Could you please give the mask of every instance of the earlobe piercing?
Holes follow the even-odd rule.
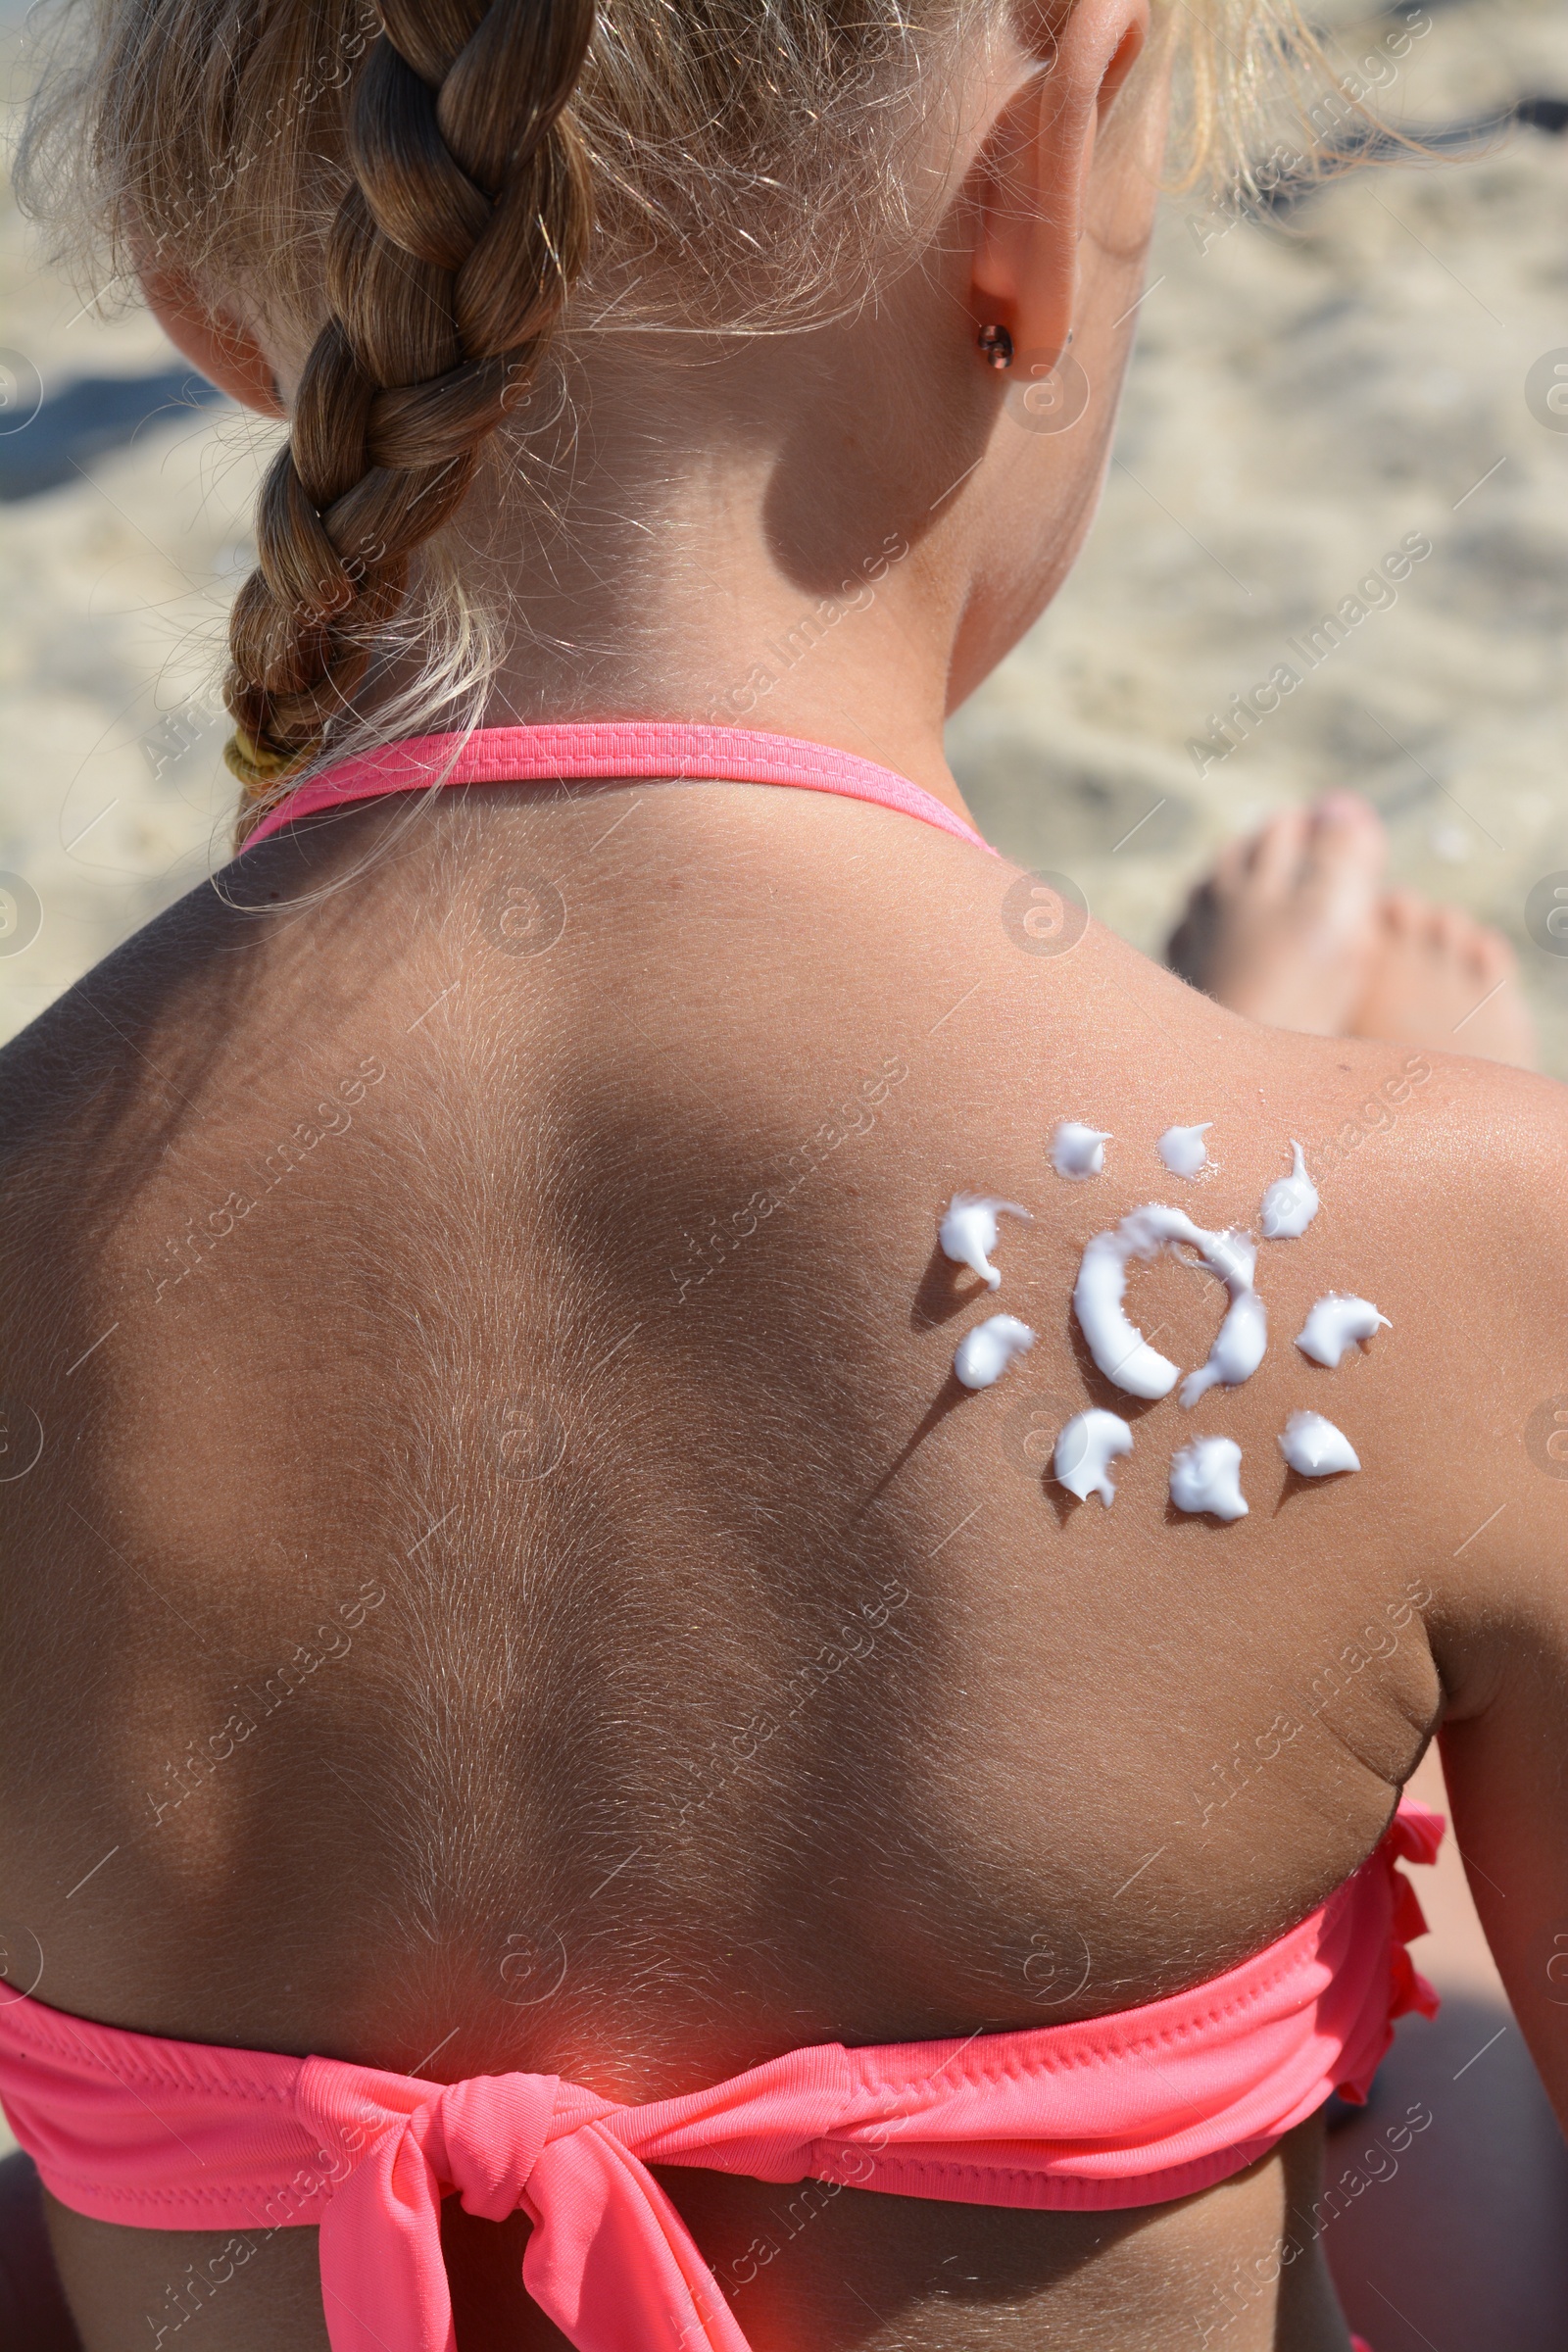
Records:
[[[1011,367],[1014,355],[1013,341],[1009,331],[1004,325],[993,323],[980,327],[977,338],[978,348],[984,360],[995,370],[1004,371]]]

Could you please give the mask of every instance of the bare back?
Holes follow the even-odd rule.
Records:
[[[37,1463],[4,1486],[4,1914],[38,1940],[41,1999],[144,2031],[460,2076],[519,2066],[648,2099],[816,2040],[886,2041],[1037,2026],[1129,2007],[1211,1977],[1280,1936],[1365,1859],[1438,1720],[1491,1700],[1501,1655],[1487,1604],[1548,1557],[1564,1491],[1529,1470],[1520,1430],[1555,1383],[1551,1315],[1565,1289],[1551,1088],[1477,1065],[1251,1029],[1093,929],[1066,954],[1021,925],[1013,869],[884,810],[764,788],[648,785],[545,797],[474,791],[302,829],[174,909],[43,1017],[6,1055],[4,1348],[9,1443]],[[1157,2213],[1042,2216],[665,2174],[758,2352],[804,2341],[1129,2345],[1229,2313],[1227,2343],[1325,2352],[1346,2340],[1315,2261],[1237,2303],[1234,2282],[1315,2194],[1312,2129],[1239,2181]],[[1250,1223],[1295,1136],[1322,1169],[1323,1212],[1301,1240],[1263,1248],[1270,1351],[1245,1388],[1139,1409],[1113,1510],[1044,1481],[1044,1444],[1087,1400],[1130,1411],[1082,1351],[1068,1301],[1083,1243],[1142,1201],[1178,1196],[1204,1224]],[[56,2245],[92,2352],[155,2323],[202,2239],[109,2230],[56,2210]],[[1040,1335],[1028,1359],[984,1395],[958,1390],[950,1362],[987,1295],[935,1250],[936,1217],[955,1190],[989,1190],[1033,1208],[1003,1241],[1004,1304]],[[309,2230],[252,2246],[203,2315],[217,2352],[323,2343]],[[463,2349],[558,2340],[514,2283],[518,2231],[451,2220]],[[1196,1429],[1239,1439],[1250,1515],[1228,1528],[1168,1507],[1168,1457]],[[1212,1288],[1172,1260],[1134,1275],[1133,1318],[1177,1361],[1201,1362],[1218,1317]],[[1373,1298],[1394,1328],[1331,1375],[1292,1347],[1311,1300],[1336,1288]],[[1345,1421],[1366,1469],[1326,1483],[1288,1475],[1275,1438],[1298,1405]],[[1112,1132],[1104,1176],[1067,1185],[1045,1154],[1058,1117]],[[1206,1118],[1218,1171],[1189,1193],[1153,1153],[1164,1126]],[[1508,1559],[1477,1529],[1512,1495]]]

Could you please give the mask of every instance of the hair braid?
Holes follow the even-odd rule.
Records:
[[[585,263],[592,230],[591,185],[583,146],[566,112],[593,33],[595,0],[377,0],[380,28],[353,91],[347,140],[354,181],[331,223],[327,262],[328,320],[309,352],[288,443],[270,468],[258,513],[259,566],[242,587],[232,615],[227,702],[238,726],[227,760],[246,788],[240,839],[318,748],[329,721],[350,710],[376,642],[406,594],[411,557],[462,505],[485,440],[525,391],[569,287]]]

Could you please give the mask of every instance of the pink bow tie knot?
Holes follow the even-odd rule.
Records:
[[[440,2188],[457,2190],[466,2211],[492,2222],[503,2222],[523,2203],[526,2187],[544,2144],[556,2102],[558,2078],[514,2073],[500,2076],[481,2076],[445,2086],[412,2118],[407,2128]]]
[[[350,2150],[321,2218],[319,2249],[323,2301],[332,2352],[458,2352],[440,2232],[441,2198],[455,2191],[469,2214],[500,2223],[520,2207],[534,2223],[521,2265],[526,2291],[581,2352],[747,2352],[745,2339],[674,2207],[640,2159],[605,2122],[627,2111],[559,2078],[524,2074],[478,2077],[444,2086],[312,2058],[304,2070],[300,2105],[313,2115],[325,2149]]]

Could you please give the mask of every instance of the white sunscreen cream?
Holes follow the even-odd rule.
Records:
[[[1298,1238],[1313,1220],[1320,1206],[1319,1194],[1306,1171],[1301,1146],[1292,1141],[1293,1168],[1290,1175],[1276,1180],[1265,1190],[1260,1210],[1260,1228],[1264,1239]]]
[[[1291,1415],[1277,1443],[1290,1468],[1302,1477],[1318,1478],[1360,1469],[1359,1458],[1344,1433],[1322,1415],[1310,1410],[1298,1410]]]
[[[1226,1283],[1231,1299],[1205,1364],[1183,1382],[1179,1402],[1189,1410],[1211,1386],[1239,1386],[1258,1368],[1266,1348],[1266,1312],[1263,1299],[1252,1286],[1256,1252],[1249,1238],[1230,1231],[1224,1235],[1204,1237],[1215,1246],[1204,1250],[1204,1263]]]
[[[1114,1500],[1115,1488],[1107,1469],[1112,1459],[1131,1453],[1134,1435],[1126,1422],[1114,1413],[1095,1407],[1073,1417],[1063,1426],[1055,1445],[1053,1467],[1055,1480],[1080,1500],[1086,1500],[1090,1494],[1098,1494],[1107,1508]]]
[[[1187,1178],[1195,1178],[1204,1166],[1209,1164],[1207,1151],[1202,1139],[1213,1121],[1187,1127],[1172,1126],[1158,1138],[1156,1148],[1165,1166],[1171,1173]]]
[[[1350,1344],[1369,1339],[1380,1326],[1392,1328],[1392,1324],[1369,1301],[1354,1296],[1331,1293],[1315,1301],[1295,1344],[1303,1353],[1326,1368],[1336,1369]]]
[[[1172,1502],[1181,1511],[1194,1514],[1208,1513],[1228,1522],[1249,1514],[1249,1506],[1240,1490],[1241,1447],[1233,1439],[1219,1437],[1196,1439],[1172,1457],[1170,1468],[1170,1494]]]
[[[1251,1286],[1256,1252],[1248,1235],[1237,1232],[1213,1233],[1198,1227],[1184,1212],[1155,1202],[1131,1212],[1114,1230],[1095,1236],[1085,1249],[1073,1297],[1074,1310],[1096,1364],[1105,1377],[1131,1395],[1152,1399],[1165,1396],[1181,1375],[1179,1368],[1149,1346],[1123,1310],[1129,1259],[1152,1260],[1163,1246],[1182,1243],[1196,1249],[1206,1267],[1227,1285],[1230,1304],[1206,1365],[1185,1383],[1181,1402],[1189,1406],[1213,1384],[1234,1385],[1248,1378],[1261,1360],[1266,1343],[1266,1319],[1261,1299]]]
[[[1182,1227],[1191,1223],[1175,1210],[1146,1209],[1132,1212],[1116,1229],[1093,1237],[1085,1248],[1073,1295],[1074,1311],[1093,1357],[1102,1373],[1128,1394],[1154,1400],[1167,1395],[1180,1376],[1180,1368],[1150,1347],[1123,1311],[1128,1262],[1133,1255],[1152,1258],[1169,1235],[1149,1221],[1156,1216],[1174,1218]]]
[[[1034,1346],[1036,1335],[1031,1328],[1013,1316],[999,1313],[965,1333],[954,1359],[954,1374],[964,1388],[976,1392],[994,1384],[1017,1355],[1025,1353]]]
[[[989,1253],[998,1246],[998,1215],[1005,1214],[1030,1222],[1031,1212],[1021,1205],[992,1197],[957,1194],[953,1199],[939,1228],[939,1244],[948,1260],[969,1267],[994,1291],[1000,1287],[1002,1276],[989,1262]]]
[[[1069,1180],[1083,1180],[1103,1173],[1104,1145],[1113,1138],[1106,1132],[1098,1131],[1074,1121],[1061,1121],[1055,1128],[1051,1148],[1052,1162],[1058,1175]]]

